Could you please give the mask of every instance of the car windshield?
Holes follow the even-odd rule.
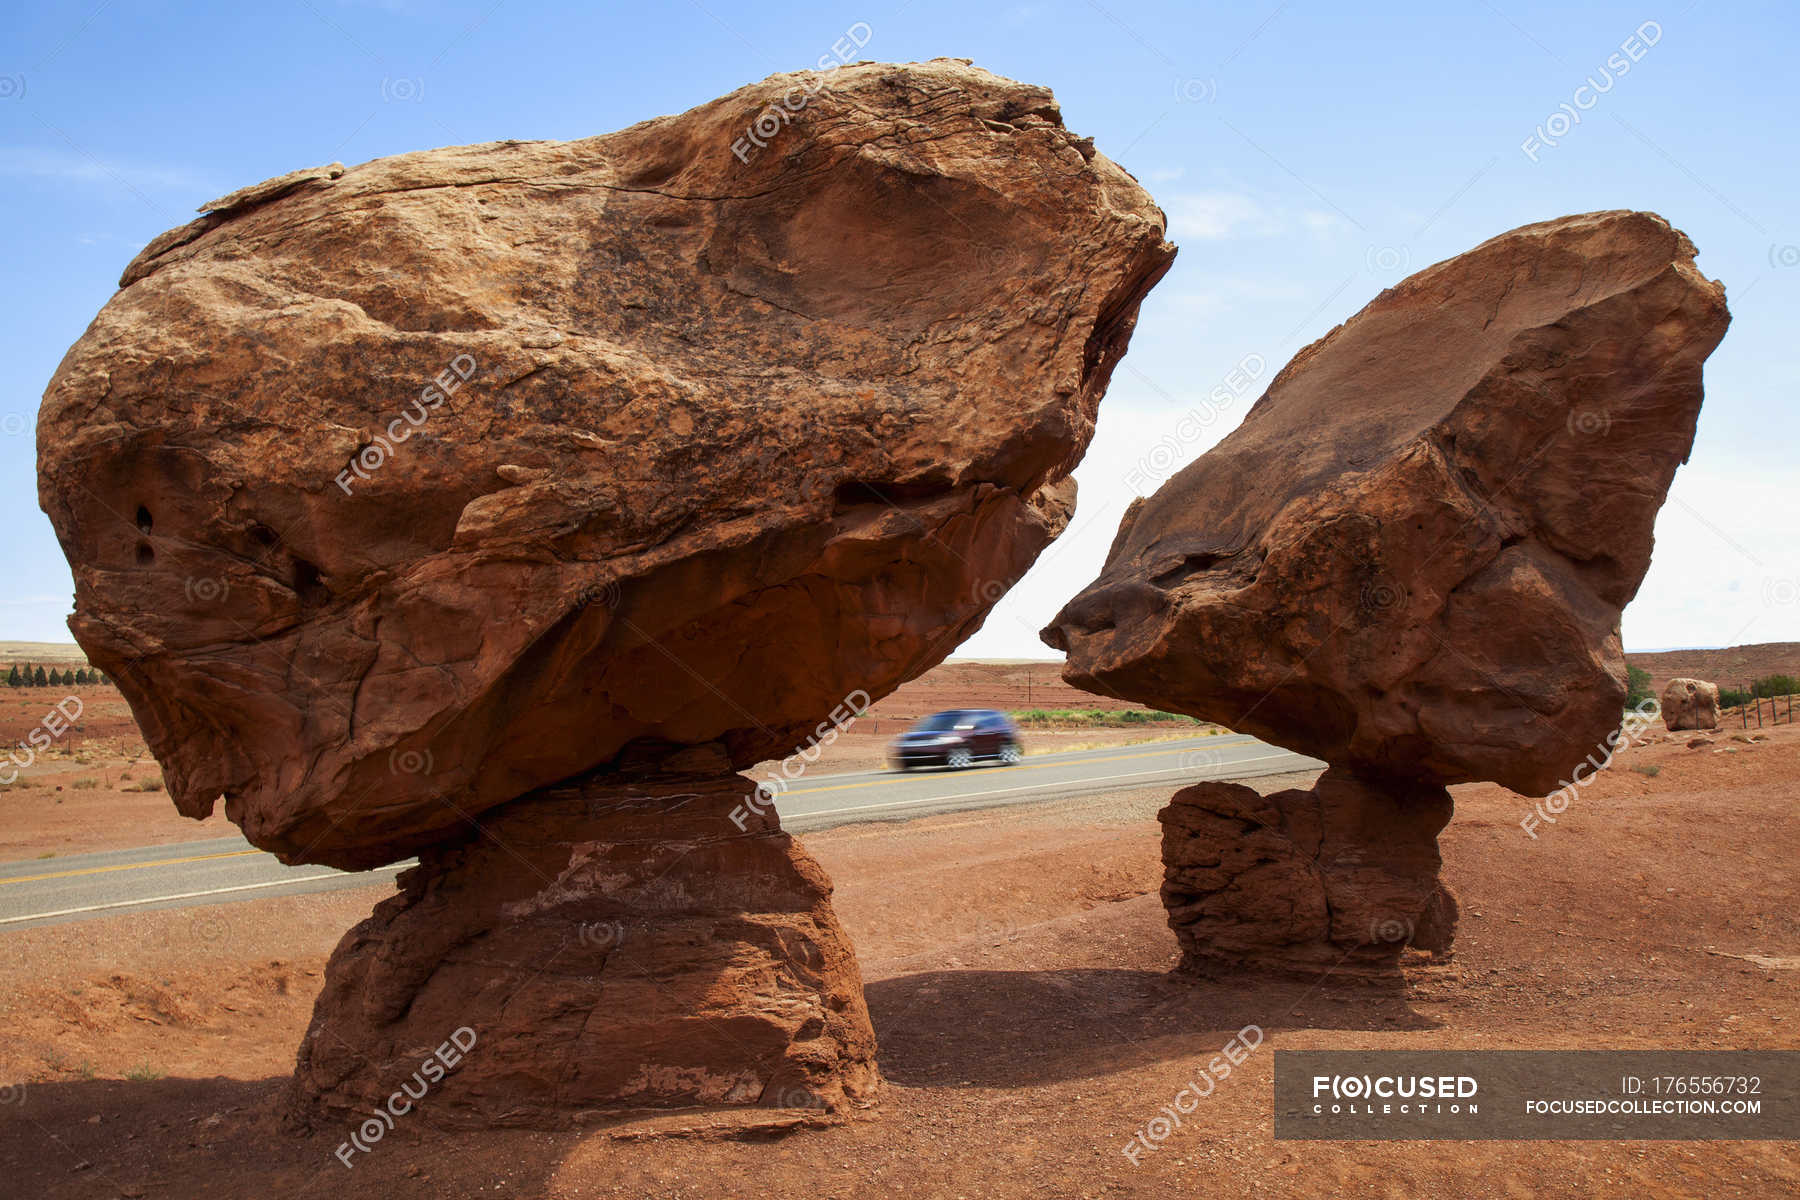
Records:
[[[912,727],[914,732],[940,732],[973,727],[976,714],[968,711],[954,710],[932,715],[921,720]]]

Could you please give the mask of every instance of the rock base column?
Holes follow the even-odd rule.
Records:
[[[628,780],[612,775],[535,793],[486,814],[471,839],[428,852],[399,879],[400,892],[347,934],[334,953],[297,1061],[289,1108],[301,1122],[364,1117],[394,1104],[435,1127],[571,1127],[604,1113],[702,1106],[764,1106],[836,1112],[872,1097],[878,1085],[876,1045],[853,952],[829,905],[830,884],[821,868],[780,829],[777,819],[744,806],[754,782],[736,775]],[[458,1030],[453,1070],[421,1069]]]
[[[1437,835],[1451,817],[1452,801],[1443,787],[1383,781],[1377,784],[1333,767],[1309,790],[1287,790],[1264,797],[1245,785],[1217,782],[1199,784],[1179,791],[1162,811],[1164,878],[1161,895],[1184,956],[1180,969],[1200,974],[1254,968],[1311,974],[1329,970],[1380,975],[1393,973],[1405,945],[1446,955],[1455,936],[1456,899],[1441,883]]]

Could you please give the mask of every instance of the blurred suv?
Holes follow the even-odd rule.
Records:
[[[903,772],[917,766],[947,766],[954,769],[968,767],[979,761],[995,761],[1009,765],[1018,763],[1022,756],[1017,727],[1005,714],[994,710],[960,709],[940,712],[922,719],[890,744],[889,757],[894,769]]]

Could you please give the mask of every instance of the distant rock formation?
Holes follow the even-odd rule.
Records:
[[[372,1094],[393,1055],[440,1041],[441,989],[480,998],[546,964],[527,1001],[561,1013],[551,1037],[531,1042],[497,1010],[478,1055],[581,1054],[547,1095],[548,1064],[488,1063],[469,1113],[550,1123],[564,1106],[758,1102],[792,1078],[833,1099],[872,1087],[871,1034],[820,874],[771,827],[724,829],[715,797],[750,786],[732,773],[821,736],[852,695],[875,700],[950,654],[1070,518],[1076,467],[1143,297],[1173,260],[1162,213],[1130,176],[1064,127],[1051,92],[941,60],[774,77],[683,114],[573,143],[503,141],[294,173],[235,193],[149,245],[48,385],[39,428],[40,494],[75,573],[74,635],[129,699],[183,813],[206,816],[219,796],[251,841],[287,860],[365,869],[420,854],[404,892],[341,945],[301,1065],[302,1095],[325,1103]],[[670,846],[715,845],[709,869],[725,873],[679,903],[654,885]],[[567,826],[542,791],[562,784],[649,808]],[[640,933],[604,962],[578,939],[590,913]],[[755,1032],[729,1052],[703,1032],[728,1008]],[[611,997],[664,997],[660,1017],[615,1015]],[[503,856],[475,837],[476,825],[526,839]],[[671,987],[654,993],[619,973],[636,965]],[[697,800],[658,791],[673,772]],[[684,859],[661,886],[700,868]]]
[[[1667,729],[1671,731],[1716,729],[1719,725],[1720,717],[1719,691],[1716,684],[1689,678],[1673,678],[1665,686],[1661,701],[1661,713]]]
[[[1702,396],[1701,366],[1729,323],[1722,287],[1696,271],[1692,242],[1655,214],[1607,211],[1526,226],[1411,276],[1295,357],[1231,435],[1127,512],[1101,575],[1044,630],[1045,642],[1069,653],[1064,677],[1079,687],[1209,719],[1332,763],[1313,800],[1252,801],[1218,783],[1185,790],[1165,817],[1166,902],[1191,960],[1307,965],[1336,953],[1392,960],[1421,925],[1447,947],[1434,856],[1420,850],[1449,816],[1447,784],[1488,779],[1531,795],[1550,793],[1619,726],[1627,687],[1617,623],[1649,565],[1654,517],[1691,445]],[[1282,846],[1245,859],[1232,831]],[[1191,864],[1215,861],[1216,873],[1194,875]],[[1273,928],[1266,909],[1291,906]]]

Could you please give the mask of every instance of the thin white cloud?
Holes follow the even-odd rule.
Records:
[[[200,201],[220,192],[219,183],[202,172],[182,167],[133,164],[70,151],[38,147],[0,147],[0,175],[18,178],[31,178],[70,184],[115,187],[122,184],[143,191],[179,192],[197,196]]]
[[[1177,242],[1234,238],[1279,237],[1302,233],[1324,236],[1340,234],[1351,227],[1341,216],[1320,210],[1295,208],[1241,191],[1222,189],[1170,193],[1159,200],[1169,219],[1171,238]]]

